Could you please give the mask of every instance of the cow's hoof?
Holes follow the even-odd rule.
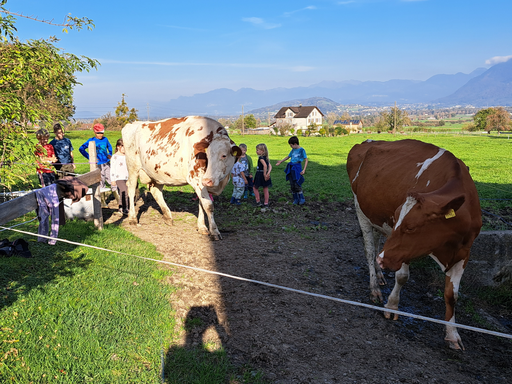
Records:
[[[392,314],[393,315],[393,319],[394,321],[398,320],[399,316],[398,314],[393,314],[390,312],[384,312],[384,315],[386,319],[391,319]],[[395,307],[388,306],[388,304],[385,304],[384,307],[393,310],[398,310],[398,307],[395,308]]]
[[[173,219],[164,219],[165,224],[169,226],[173,226]]]
[[[137,220],[135,219],[129,219],[129,224],[132,225],[138,225]]]
[[[202,235],[208,235],[210,234],[208,229],[205,227],[201,228],[197,228],[198,233]]]
[[[464,347],[461,340],[451,340],[445,339],[445,341],[450,349],[459,351],[463,351],[464,349]]]
[[[218,235],[212,235],[211,238],[213,241],[218,241],[222,239],[222,237],[219,233]]]
[[[381,294],[380,290],[372,290],[370,297],[370,299],[373,303],[378,304],[385,302],[383,300],[382,292]]]

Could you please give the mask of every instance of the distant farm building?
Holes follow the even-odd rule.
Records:
[[[335,126],[339,126],[346,129],[351,133],[357,133],[361,131],[363,127],[363,121],[361,120],[336,120],[333,125]]]
[[[305,131],[312,124],[313,124],[319,127],[323,124],[324,114],[315,106],[300,106],[296,107],[288,106],[290,107],[282,107],[275,116],[276,121],[275,124],[279,127],[288,126],[293,129]]]

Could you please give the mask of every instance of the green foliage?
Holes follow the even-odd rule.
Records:
[[[495,107],[497,108],[489,107],[491,108],[484,109],[477,112],[473,118],[474,120],[474,124],[477,130],[484,130],[488,132],[493,130],[500,131],[510,129],[510,114],[502,107]]]
[[[486,130],[487,130],[487,116],[488,116],[493,113],[494,109],[495,108],[489,108],[478,111],[473,118],[476,129],[481,131]]]
[[[253,114],[248,114],[250,115],[245,115],[243,119],[243,127],[242,124],[242,116],[241,116],[230,125],[230,128],[233,129],[238,130],[256,128],[257,124],[257,121]]]
[[[411,121],[407,111],[399,109],[398,107],[391,107],[390,112],[384,111],[380,113],[381,117],[379,121],[379,130],[396,132],[397,129],[401,129],[405,125],[411,125]]]
[[[345,128],[340,126],[336,126],[335,128],[335,132],[336,136],[347,135],[349,134],[348,130]]]
[[[129,109],[129,108],[125,100],[125,94],[122,94],[122,101],[118,105],[115,111],[117,121],[122,128],[128,123],[134,122],[139,119],[137,114],[137,110],[134,108]]]
[[[16,180],[27,180],[27,169],[23,167],[11,167],[5,165],[14,162],[34,163],[35,157],[31,154],[33,145],[28,135],[28,127],[34,125],[51,127],[54,121],[66,120],[74,114],[73,97],[73,87],[79,84],[75,76],[76,72],[88,71],[99,64],[97,60],[64,52],[51,43],[57,41],[53,37],[48,40],[30,40],[24,43],[19,41],[15,35],[16,31],[14,14],[3,7],[8,0],[1,0],[0,5],[0,13],[7,16],[0,16],[0,34],[2,38],[0,45],[0,134],[3,143],[0,147],[0,185],[10,189]],[[65,23],[60,25],[67,29],[80,29],[86,26],[90,29],[93,24],[91,20],[85,18],[81,19],[68,16]]]

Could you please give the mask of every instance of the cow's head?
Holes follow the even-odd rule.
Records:
[[[458,212],[465,200],[465,194],[454,195],[450,194],[446,195],[440,194],[436,191],[429,193],[414,193],[409,195],[404,203],[395,210],[394,219],[395,224],[391,234],[384,245],[383,250],[377,257],[377,261],[381,268],[395,271],[401,268],[403,262],[407,264],[413,259],[429,254],[437,250],[443,253],[451,249],[458,249],[457,244],[462,242],[462,237],[457,230],[466,218],[466,212]]]
[[[202,185],[208,187],[216,187],[229,175],[236,160],[242,153],[241,149],[233,143],[231,141],[228,136],[222,135],[213,138],[206,150],[207,159],[206,166],[206,171],[202,178]]]

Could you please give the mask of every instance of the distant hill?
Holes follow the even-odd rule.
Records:
[[[512,60],[506,63],[497,64],[489,69],[479,68],[469,74],[459,73],[451,75],[441,74],[433,76],[424,81],[413,80],[365,81],[352,80],[339,82],[333,81],[325,81],[305,87],[285,88],[277,88],[266,90],[257,90],[250,88],[243,88],[236,91],[224,88],[190,96],[182,96],[164,103],[163,108],[164,113],[162,117],[192,115],[223,116],[240,115],[243,107],[245,113],[261,114],[276,111],[282,106],[291,105],[316,105],[325,113],[336,109],[337,105],[358,104],[368,106],[389,106],[396,102],[400,104],[433,104],[438,103],[442,106],[469,104],[476,106],[499,105],[512,106]],[[95,117],[89,113],[82,112],[79,117]]]
[[[340,82],[326,81],[306,87],[284,88],[276,88],[268,90],[257,90],[250,88],[245,88],[235,91],[225,88],[213,90],[209,92],[170,100],[166,105],[169,115],[189,115],[194,114],[215,116],[220,115],[236,115],[241,113],[243,105],[245,111],[252,111],[284,103],[300,102],[304,105],[315,105],[315,103],[304,101],[317,98],[322,99],[329,99],[335,103],[344,104],[359,104],[379,106],[388,105],[396,101],[401,104],[428,103],[435,99],[441,98],[454,92],[470,80],[486,71],[484,68],[480,68],[469,74],[458,73],[454,75],[436,75],[424,81],[410,80],[391,80],[383,82],[371,81],[346,81]]]
[[[282,107],[293,106],[297,106],[301,104],[305,106],[317,106],[322,112],[322,113],[326,114],[332,111],[337,111],[337,107],[342,104],[333,101],[330,99],[322,97],[313,97],[315,98],[300,99],[290,100],[282,102],[269,106],[257,109],[252,110],[245,112],[248,114],[253,114],[259,116],[264,116],[270,113],[272,118]]]
[[[489,106],[512,106],[512,60],[495,65],[480,75],[470,80],[460,88],[450,95],[436,100],[436,102],[445,105],[462,105],[469,104],[480,107]]]

